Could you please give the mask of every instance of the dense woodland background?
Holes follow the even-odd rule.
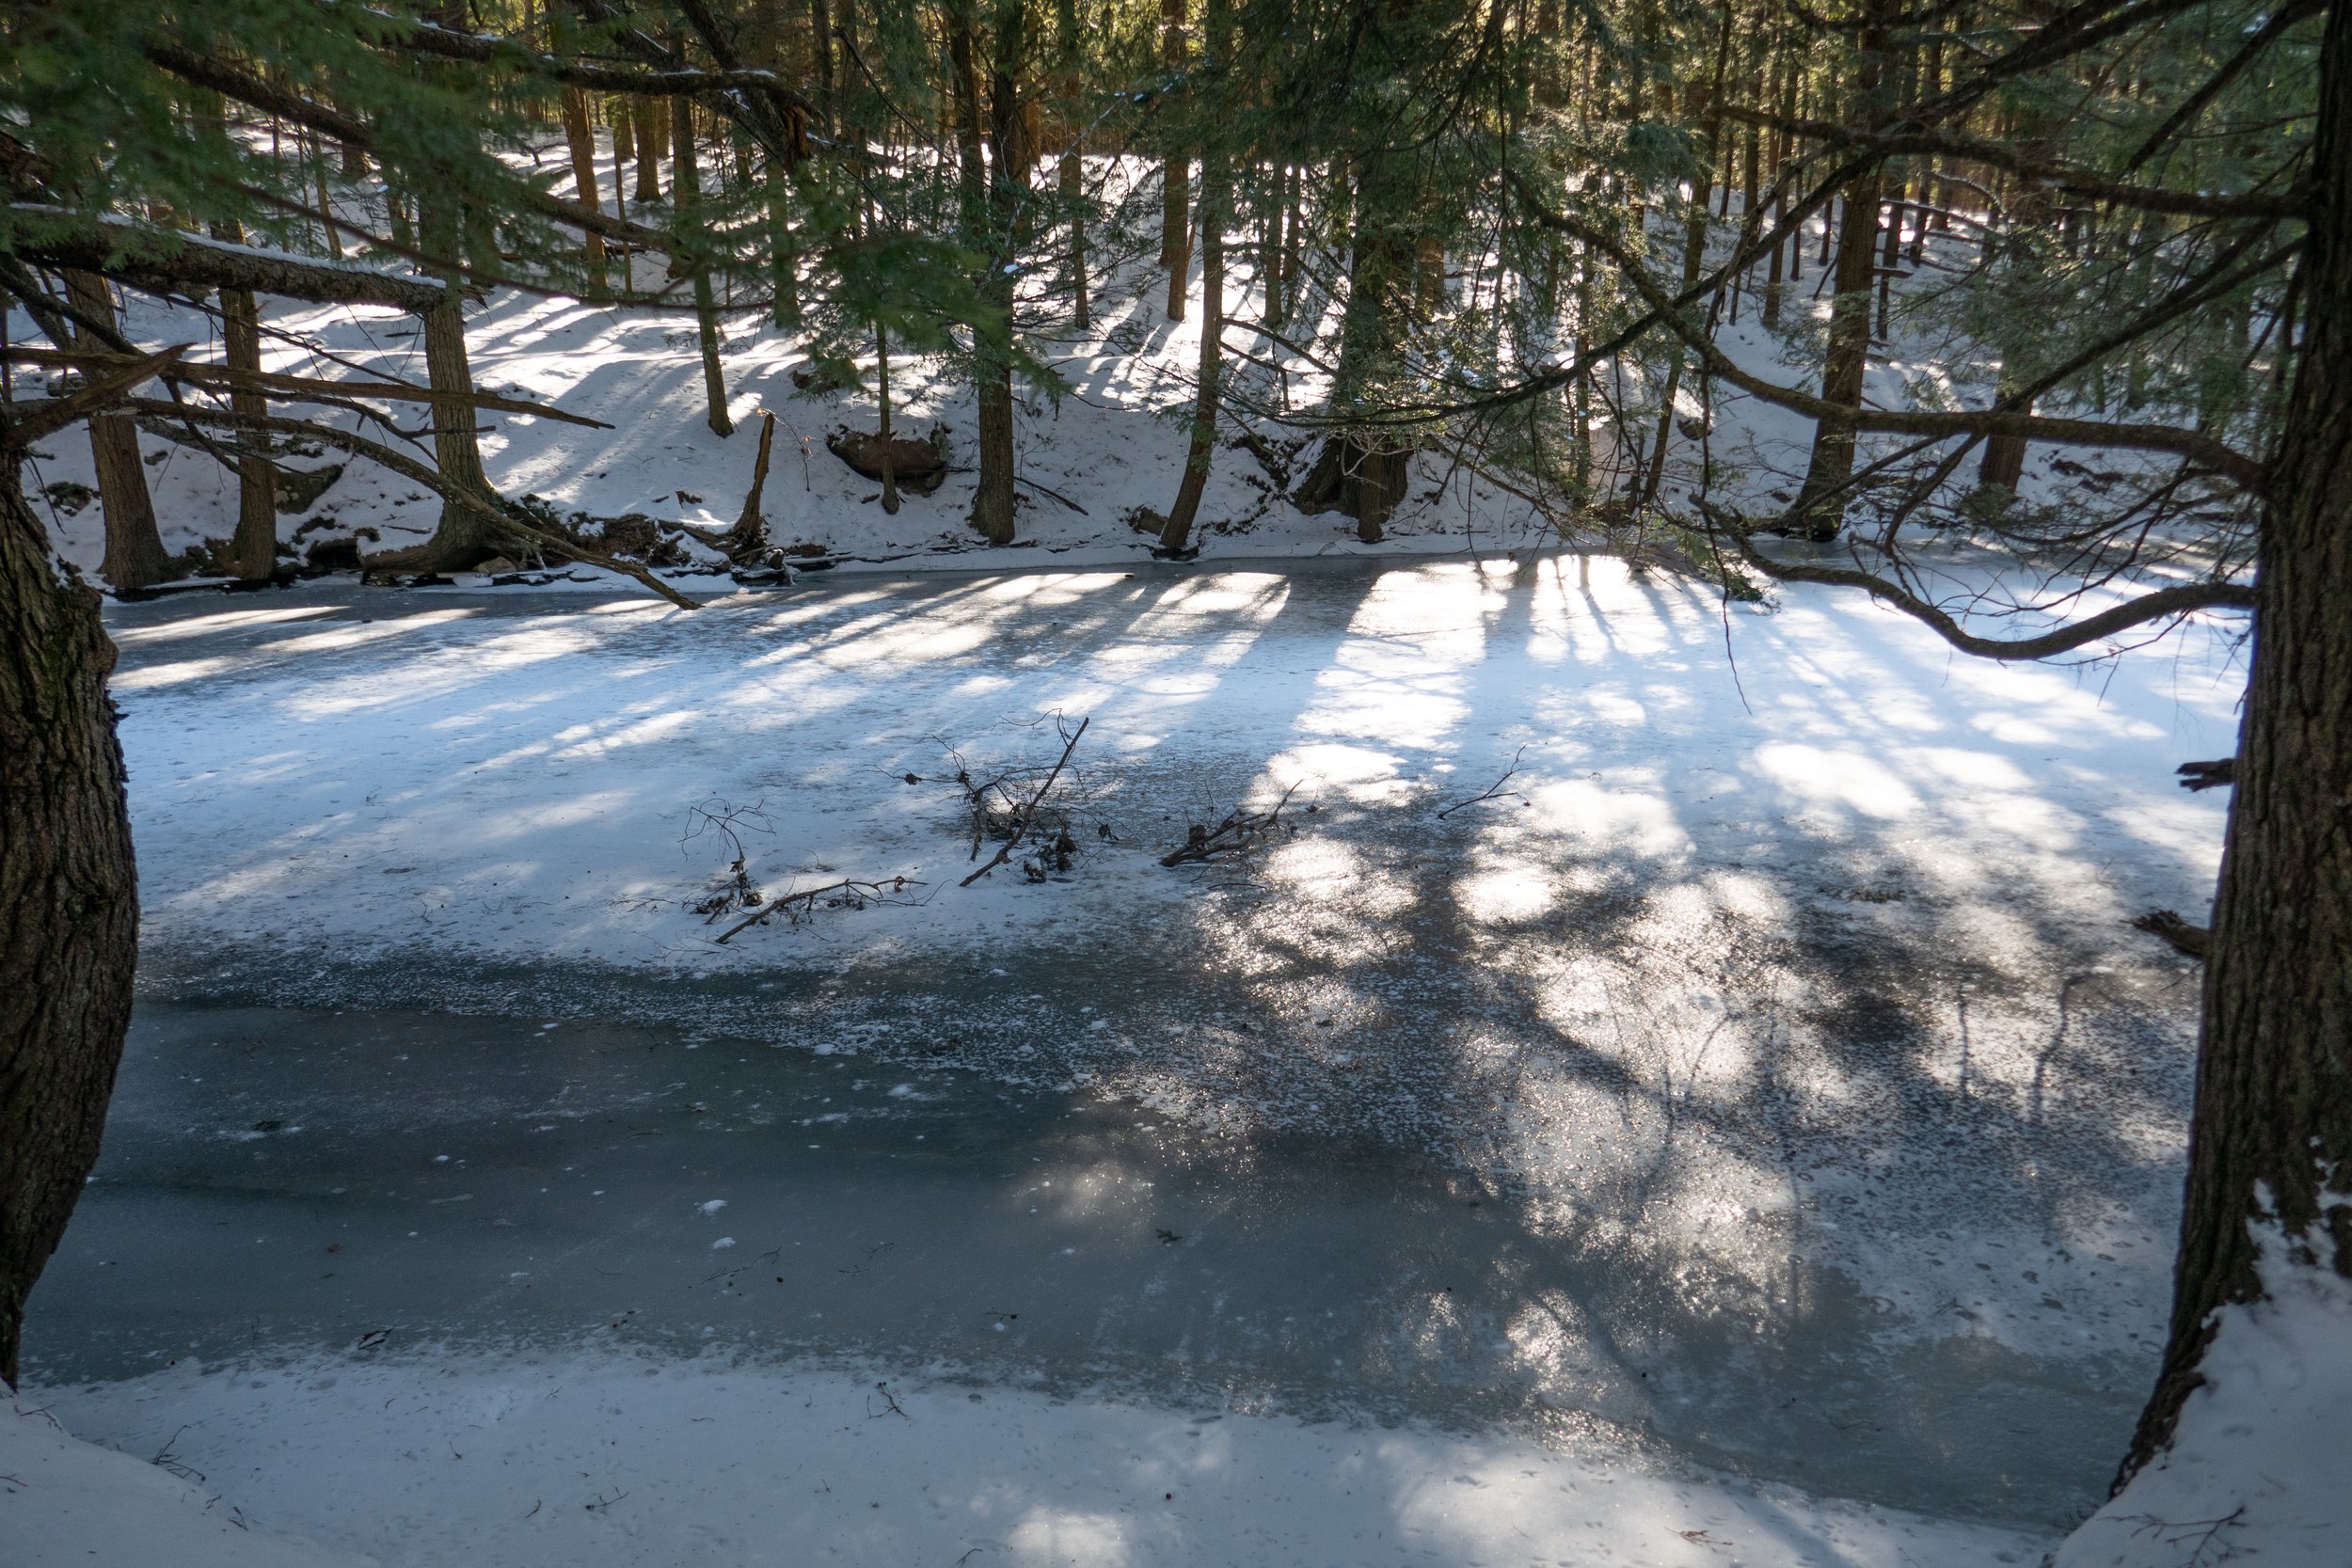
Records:
[[[2247,1220],[2264,1204],[2313,1267],[2352,1268],[2343,1161],[2352,1153],[2352,20],[2321,0],[1994,0],[1809,7],[1795,0],[496,0],[439,6],[328,0],[0,5],[0,282],[42,335],[8,345],[11,467],[40,441],[92,444],[116,593],[195,573],[262,584],[280,575],[277,460],[304,442],[388,467],[443,499],[433,538],[350,562],[393,578],[546,555],[616,566],[689,604],[635,552],[492,488],[474,441],[483,415],[579,417],[473,387],[466,311],[500,289],[675,314],[699,345],[712,428],[726,432],[729,330],[761,321],[805,338],[811,380],[870,398],[872,430],[847,457],[880,479],[886,508],[937,459],[892,420],[894,379],[952,372],[974,388],[972,530],[996,545],[1015,538],[1015,400],[1059,395],[1053,358],[1138,296],[1203,325],[1187,407],[1139,437],[1187,443],[1182,484],[1137,506],[1163,552],[1192,548],[1206,474],[1306,436],[1291,495],[1379,540],[1417,452],[1435,451],[1536,506],[1566,543],[1617,550],[1747,598],[1776,578],[1849,584],[1922,617],[1969,653],[2040,657],[2217,610],[2254,612],[2248,725],[2209,972],[2206,1037],[2174,1341],[2134,1457],[2154,1452],[2195,1376],[2212,1307],[2261,1291]],[[87,591],[57,577],[45,527],[12,482],[0,496],[0,748],[8,776],[0,990],[0,1349],[12,1374],[20,1307],[88,1167],[128,1006],[135,888],[103,682],[111,657]],[[420,318],[430,383],[262,370],[268,297],[388,306]],[[142,427],[234,468],[243,502],[234,534],[200,561],[165,553],[138,451]],[[1810,422],[1801,460],[1734,459],[1723,433],[1749,406]],[[1960,606],[1926,587],[1922,563],[1965,556],[2004,568],[1997,594]],[[2097,479],[2056,499],[2020,493],[2030,447],[2058,445]],[[185,341],[126,338],[119,290],[173,302]],[[775,563],[755,505],[713,544],[746,572]],[[1777,365],[1735,360],[1715,340],[1742,320],[1777,333]],[[1907,401],[1865,402],[1871,361],[1901,362]]]

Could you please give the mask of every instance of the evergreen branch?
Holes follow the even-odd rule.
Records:
[[[1896,411],[1851,407],[1755,376],[1720,351],[1708,334],[1693,325],[1616,237],[1570,214],[1554,212],[1515,173],[1536,220],[1602,250],[1650,307],[1701,358],[1708,372],[1755,397],[1833,426],[1863,432],[1919,436],[2002,436],[2122,449],[2169,451],[2200,463],[2259,494],[2267,477],[2267,466],[2199,431],[2172,426],[2046,417],[2005,410]]]
[[[352,262],[323,261],[236,245],[178,230],[158,229],[117,217],[39,204],[17,203],[16,213],[56,220],[48,232],[20,236],[12,242],[16,256],[43,264],[85,270],[161,292],[185,284],[254,291],[318,303],[379,305],[417,313],[442,304],[447,296],[444,284],[399,277]]]
[[[528,400],[478,391],[459,394],[397,382],[341,382],[270,372],[242,370],[223,365],[180,361],[160,372],[162,379],[205,388],[226,387],[260,391],[296,401],[310,393],[326,393],[339,398],[460,404],[551,420],[589,428],[612,429],[610,423]],[[72,368],[107,368],[122,363],[119,355],[11,347],[6,356],[20,362]]]
[[[2257,30],[2234,55],[2188,96],[2126,161],[2122,171],[2128,175],[2140,167],[2178,133],[2188,125],[2291,26],[2324,10],[2328,0],[2291,0]]]
[[[726,91],[754,90],[806,114],[812,108],[808,100],[771,70],[740,67],[717,71],[688,68],[648,70],[600,65],[547,53],[511,36],[461,33],[426,20],[398,15],[372,7],[345,7],[333,0],[319,0],[320,9],[358,11],[384,29],[383,42],[389,46],[448,60],[512,70],[562,86],[657,97],[697,96]]]
[[[2287,198],[2166,190],[2115,181],[2078,166],[2031,155],[2005,142],[1963,133],[1914,126],[1897,130],[1874,131],[1817,119],[1788,118],[1766,111],[1726,104],[1721,113],[1737,121],[1840,147],[1865,150],[1881,158],[1913,155],[1951,156],[2000,168],[2020,178],[2074,196],[2134,209],[2174,215],[2217,218],[2296,218],[2306,214],[2309,200],[2299,192]]]
[[[216,59],[189,51],[168,41],[151,40],[142,48],[147,60],[178,78],[380,157],[381,143],[371,125],[330,105]],[[599,212],[580,202],[557,197],[523,180],[515,179],[510,195],[518,207],[534,214],[667,255],[677,247],[679,237]]]

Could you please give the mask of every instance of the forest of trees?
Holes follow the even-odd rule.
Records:
[[[600,547],[492,486],[473,436],[481,412],[563,419],[566,411],[474,388],[466,313],[501,289],[675,314],[697,340],[713,430],[728,430],[729,321],[800,334],[818,374],[872,399],[890,507],[893,375],[952,373],[974,391],[975,533],[1014,539],[1016,397],[1057,395],[1054,358],[1118,302],[1202,324],[1188,410],[1154,430],[1187,452],[1175,494],[1147,498],[1164,552],[1194,543],[1204,480],[1234,434],[1285,427],[1317,442],[1295,496],[1376,541],[1405,496],[1411,454],[1436,449],[1534,503],[1568,542],[1619,550],[1750,597],[1769,579],[1845,586],[1918,616],[1969,655],[2041,658],[2218,610],[2251,611],[2249,682],[2207,974],[2191,1164],[2169,1349],[2128,1465],[2162,1448],[2220,1305],[2261,1292],[2249,1219],[2271,1214],[2316,1267],[2352,1273],[2352,8],[2317,0],[0,0],[0,286],[40,337],[12,343],[0,443],[13,471],[39,442],[88,441],[103,504],[108,583],[137,591],[192,568],[160,543],[136,432],[177,441],[234,471],[243,503],[219,575],[263,583],[278,572],[273,454],[300,438],[393,468],[443,501],[431,540],[362,561],[376,575],[446,572],[532,550],[612,565]],[[45,525],[12,479],[0,496],[0,1363],[13,1379],[22,1309],[90,1167],[129,1014],[136,895],[97,594],[58,565]],[[263,371],[270,299],[389,306],[421,321],[429,382]],[[1941,604],[1915,573],[1917,552],[1963,539],[2019,562],[2031,626],[2014,634]],[[1737,400],[1810,422],[1810,450],[1785,474],[1737,466],[1716,448],[1720,410]],[[2018,496],[2034,445],[2125,453],[2123,482],[2054,508]],[[210,341],[138,341],[124,329],[122,290],[211,318]],[[1865,399],[1865,370],[1897,355],[1944,368],[1898,406]],[[1742,319],[1777,330],[1785,352],[1769,376],[1716,346]]]

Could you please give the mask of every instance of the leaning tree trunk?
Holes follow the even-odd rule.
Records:
[[[2125,1465],[2125,1478],[2163,1448],[2199,1372],[2218,1307],[2263,1296],[2253,1225],[2275,1225],[2286,1240],[2281,1265],[2327,1268],[2352,1277],[2352,6],[2331,7],[2323,43],[2304,274],[2308,327],[2261,525],[2249,688],[2209,959],[2174,1307],[2163,1370]]]
[[[24,1303],[58,1242],[99,1148],[105,1112],[129,1019],[137,934],[136,887],[115,713],[103,689],[116,654],[101,627],[95,593],[61,575],[18,483],[23,449],[0,446],[0,1379],[16,1384]]]
[[[175,574],[160,538],[156,516],[141,460],[135,427],[127,414],[98,415],[88,420],[90,444],[104,523],[103,577],[117,593],[137,592]],[[64,273],[70,299],[82,313],[112,326],[115,323],[112,302],[103,278],[73,268]],[[91,331],[76,324],[74,341],[86,352],[100,352],[107,346]]]
[[[1198,211],[1202,260],[1202,301],[1197,393],[1184,467],[1176,499],[1160,534],[1160,547],[1176,552],[1187,548],[1213,460],[1220,383],[1225,251],[1224,232],[1232,196],[1228,162],[1219,150],[1212,149],[1203,156]],[[1210,0],[1208,26],[1214,45],[1221,29],[1222,0]]]

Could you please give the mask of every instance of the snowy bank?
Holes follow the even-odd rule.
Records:
[[[0,1561],[16,1568],[360,1568],[373,1560],[252,1528],[238,1508],[199,1484],[201,1475],[167,1454],[151,1463],[75,1439],[49,1414],[18,1398],[0,1418]]]
[[[2172,1444],[2066,1542],[2052,1568],[2196,1568],[2242,1558],[2274,1568],[2339,1568],[2352,1550],[2352,1445],[2345,1440],[2345,1418],[2352,1409],[2352,1283],[2320,1267],[2288,1264],[2274,1243],[2265,1250],[2265,1300],[2223,1308],[2201,1367],[2204,1380],[2184,1404]]]
[[[854,1367],[761,1369],[589,1354],[533,1360],[438,1356],[375,1365],[323,1360],[269,1370],[177,1370],[56,1398],[113,1428],[178,1435],[177,1449],[240,1491],[256,1521],[364,1548],[389,1565],[607,1568],[639,1564],[995,1564],[999,1568],[1359,1568],[1621,1563],[1666,1568],[1972,1568],[2034,1561],[2045,1543],[2006,1530],[1941,1521],[1520,1441],[1071,1400],[946,1379],[903,1381]]]

